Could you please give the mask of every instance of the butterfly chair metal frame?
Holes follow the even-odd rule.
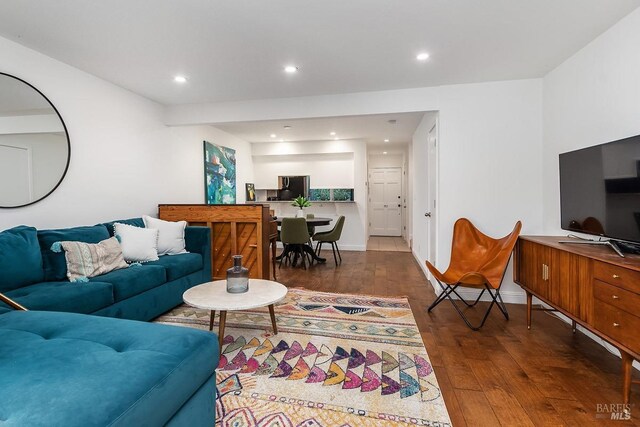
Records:
[[[498,307],[506,319],[509,320],[509,314],[500,294],[501,287],[509,260],[511,256],[521,228],[519,220],[510,234],[500,239],[494,239],[481,233],[467,218],[460,218],[454,226],[451,262],[446,272],[442,273],[427,261],[427,266],[443,291],[428,308],[429,312],[447,298],[468,327],[475,331],[479,330],[485,323],[494,305]],[[477,305],[485,291],[490,295],[491,302],[479,325],[473,326],[459,305],[452,297],[452,293],[469,308]],[[466,301],[457,291],[458,287],[481,289],[480,293],[473,303]]]

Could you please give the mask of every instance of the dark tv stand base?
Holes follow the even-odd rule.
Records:
[[[595,245],[608,246],[620,256],[624,258],[625,256],[622,251],[618,246],[617,242],[613,242],[609,240],[605,241],[581,240],[578,239],[574,240],[559,241],[558,243],[565,244],[574,244]]]

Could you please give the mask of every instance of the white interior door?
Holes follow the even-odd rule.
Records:
[[[436,218],[437,194],[437,158],[438,136],[437,122],[429,132],[428,137],[427,155],[428,191],[428,210],[426,214],[427,218],[427,236],[428,248],[427,259],[432,263],[436,262],[437,239],[436,234],[436,227],[437,223]]]
[[[369,214],[370,222],[370,235],[381,236],[401,236],[402,232],[402,210],[401,206],[402,200],[402,168],[374,168],[370,169],[369,184],[369,202],[370,210]]]
[[[30,152],[28,148],[5,145],[0,145],[0,182],[11,183],[10,185],[6,185],[0,186],[0,199],[6,206],[17,206],[29,203],[31,200],[32,187],[31,164]]]

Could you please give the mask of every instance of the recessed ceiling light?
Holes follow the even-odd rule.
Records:
[[[298,71],[298,67],[297,67],[293,65],[289,65],[284,67],[284,71],[287,73],[291,73],[289,74],[295,73]]]
[[[384,155],[388,154],[385,150],[383,153]]]
[[[423,53],[419,53],[416,57],[417,60],[421,61],[425,61],[429,58],[429,54],[425,52],[421,52]]]
[[[340,139],[337,137],[335,137],[334,140],[336,140],[336,141]]]
[[[270,134],[270,138],[275,138],[278,136],[275,134]]]
[[[336,134],[336,132],[332,132],[334,131],[330,132],[331,137],[332,136],[335,136]]]
[[[384,139],[385,144],[386,143],[390,142],[390,140],[388,139]]]
[[[285,125],[284,128],[285,130],[289,130],[292,129],[292,126],[288,125]]]
[[[174,82],[179,83],[185,83],[187,80],[187,78],[183,76],[179,75],[174,77]]]

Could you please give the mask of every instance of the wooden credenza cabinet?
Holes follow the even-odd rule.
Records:
[[[268,205],[251,204],[253,205],[159,205],[158,212],[160,219],[171,221],[187,221],[189,225],[206,226],[211,229],[212,280],[219,280],[226,279],[226,270],[233,265],[232,255],[243,255],[243,265],[249,269],[250,278],[270,279],[272,272],[270,268],[272,257],[270,253],[270,246],[275,252],[275,247],[269,243],[274,242],[273,234],[277,232],[276,224],[270,213]]]
[[[629,403],[633,360],[640,360],[640,255],[627,255],[624,259],[607,247],[559,243],[570,239],[563,237],[539,236],[521,236],[517,242],[514,261],[514,280],[525,290],[527,297],[527,327],[531,329],[532,296],[537,298],[568,317],[576,323],[612,344],[620,350],[622,357],[623,387],[623,403]]]

